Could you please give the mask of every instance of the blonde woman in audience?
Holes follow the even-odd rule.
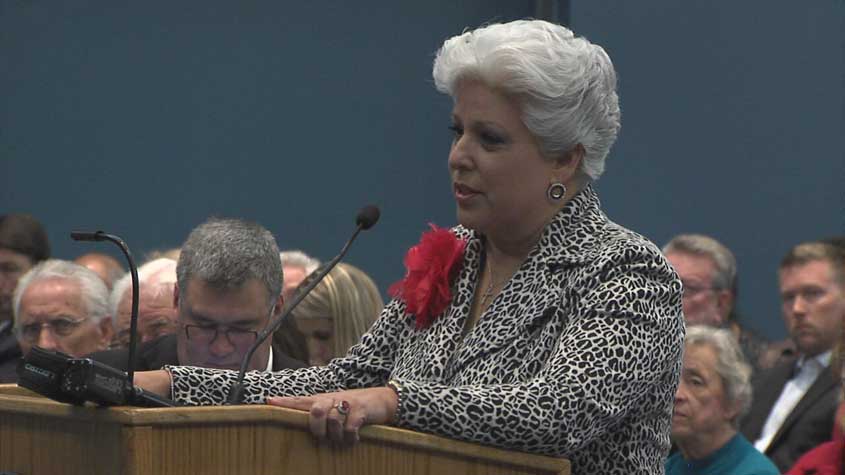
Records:
[[[306,338],[310,365],[317,366],[325,365],[332,359],[346,354],[349,348],[356,344],[362,335],[368,330],[383,309],[383,301],[376,285],[368,275],[356,267],[341,262],[300,303],[293,312],[297,326]]]

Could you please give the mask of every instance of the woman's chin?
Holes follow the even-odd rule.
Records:
[[[456,217],[459,224],[468,229],[483,233],[483,227],[484,220],[480,217],[478,211],[466,209],[458,205],[457,210]]]

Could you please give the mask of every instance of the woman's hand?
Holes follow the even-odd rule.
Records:
[[[359,440],[358,430],[366,424],[386,424],[393,420],[397,409],[398,399],[396,393],[388,387],[379,387],[320,394],[303,397],[268,397],[267,404],[310,412],[309,423],[311,432],[319,439],[326,439],[346,445],[351,445]]]
[[[170,398],[171,386],[171,378],[170,373],[164,370],[157,370],[155,371],[136,372],[134,375],[134,384],[139,387],[145,390],[156,394],[166,398]]]

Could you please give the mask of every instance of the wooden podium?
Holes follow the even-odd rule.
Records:
[[[318,443],[308,430],[307,413],[264,405],[221,407],[166,408],[162,409],[77,407],[52,401],[14,385],[0,385],[0,474],[42,475],[107,474],[158,475],[181,474],[357,474],[364,475],[537,474],[570,475],[569,461],[562,459],[503,450],[386,426],[368,426],[361,430],[361,442],[350,448],[335,448],[326,443]]]

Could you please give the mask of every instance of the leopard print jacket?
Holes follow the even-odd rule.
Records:
[[[405,387],[396,420],[401,427],[493,446],[570,458],[573,474],[664,474],[674,396],[679,380],[684,335],[680,280],[655,246],[646,239],[607,220],[590,185],[566,206],[546,228],[540,242],[465,338],[461,334],[471,306],[483,251],[483,237],[460,226],[453,231],[467,242],[463,266],[455,283],[452,303],[430,327],[417,331],[401,300],[392,300],[367,334],[344,356],[325,366],[268,373],[252,372],[247,375],[246,402],[263,403],[268,395],[302,395],[384,385],[393,377]],[[167,367],[172,375],[172,393],[175,400],[196,405],[222,404],[234,377],[234,372],[186,367]]]

